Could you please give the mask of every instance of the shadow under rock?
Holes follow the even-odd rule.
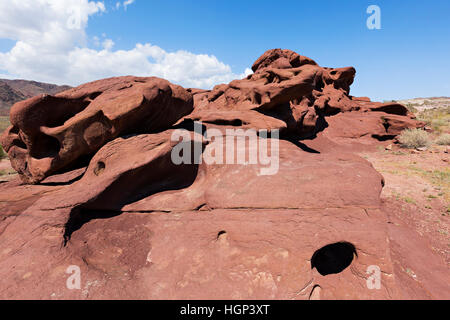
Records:
[[[72,209],[68,220],[65,226],[64,245],[69,241],[73,232],[77,231],[86,223],[94,219],[104,219],[122,214],[121,210],[125,205],[136,202],[161,192],[185,189],[193,184],[197,178],[199,166],[193,161],[194,164],[186,164],[176,165],[172,163],[170,152],[166,155],[158,158],[143,167],[131,170],[121,175],[109,185],[99,194],[91,200]]]

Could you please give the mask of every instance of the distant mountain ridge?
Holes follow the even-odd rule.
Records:
[[[53,84],[43,83],[34,81],[22,80],[16,80],[0,79],[0,116],[9,116],[9,111],[13,104],[22,100],[27,99],[40,94],[54,94],[72,88],[69,86],[61,86]]]

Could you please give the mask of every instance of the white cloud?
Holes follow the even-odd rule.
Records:
[[[100,45],[100,41],[99,37],[95,36],[92,38],[93,44],[97,47],[101,46]]]
[[[102,45],[105,50],[111,50],[113,48],[114,44],[115,44],[113,40],[109,39],[107,39],[103,41]]]
[[[127,0],[123,2],[123,6],[125,10],[127,10],[127,6],[128,6],[134,3],[136,1],[134,0]]]
[[[136,0],[125,0],[127,1],[123,1],[123,3],[119,2],[116,2],[115,6],[112,8],[115,10],[119,10],[123,5],[124,10],[126,11],[128,6],[136,2],[134,1]]]
[[[125,75],[150,76],[158,76],[187,87],[211,88],[215,84],[227,82],[247,75],[252,72],[248,69],[242,74],[234,74],[229,66],[220,61],[214,56],[203,54],[195,54],[185,51],[168,52],[158,46],[147,43],[143,44],[136,44],[134,48],[129,50],[113,50],[115,42],[102,33],[103,41],[97,36],[91,37],[97,49],[88,48],[85,30],[90,16],[106,12],[103,2],[83,0],[49,0],[13,0],[0,2],[0,38],[8,38],[16,41],[15,45],[9,52],[0,52],[0,72],[7,73],[9,78],[22,78],[61,84],[78,85],[85,82],[107,77]],[[122,5],[130,5],[133,1],[127,0]]]

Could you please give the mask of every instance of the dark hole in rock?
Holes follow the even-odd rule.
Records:
[[[331,274],[337,274],[345,270],[352,262],[355,254],[357,256],[356,249],[354,245],[348,242],[337,242],[339,243],[330,244],[321,248],[314,253],[311,259],[311,269],[316,268],[319,273],[324,276]]]
[[[89,95],[88,98],[88,99],[93,100],[95,99],[103,93],[101,92],[97,91],[99,92],[94,92]]]
[[[217,234],[217,241],[223,234],[224,236],[227,232],[223,230],[221,231]]]
[[[85,110],[92,100],[89,96],[79,97],[81,98],[75,99],[67,98],[63,97],[59,97],[48,95],[36,104],[35,108],[41,112],[46,115],[40,125],[52,128],[58,127],[65,124],[64,123],[68,120],[73,117],[77,114]],[[92,98],[96,98],[96,93],[92,93]]]
[[[18,135],[20,130],[19,127],[14,126],[10,129],[10,133],[15,134],[17,134]]]
[[[185,119],[180,123],[177,125],[175,125],[171,128],[174,129],[184,129],[193,132],[196,128],[196,126],[201,126],[201,134],[204,135],[207,129],[205,125],[200,122],[200,118],[195,118],[191,119]]]
[[[94,173],[97,177],[98,176],[105,170],[106,166],[104,162],[100,161],[99,161],[94,169]]]
[[[261,104],[262,99],[261,94],[260,94],[256,92],[254,94],[255,103],[257,104]]]
[[[226,119],[216,119],[218,120],[209,121],[207,120],[202,122],[213,124],[226,126],[230,125],[231,126],[236,126],[238,127],[243,125],[243,121],[239,119],[234,119],[230,120]]]
[[[21,140],[16,138],[16,139],[13,140],[13,146],[14,146],[21,149],[27,150],[27,147],[25,143]]]
[[[30,151],[30,157],[37,159],[41,159],[51,157],[51,158],[55,157],[58,153],[60,149],[60,144],[59,140],[51,136],[45,135],[41,135],[36,138],[33,148]]]
[[[380,135],[374,134],[373,133],[372,138],[379,140],[377,141],[387,141],[392,140],[396,138],[396,135]]]
[[[243,124],[242,120],[238,119],[234,119],[231,123],[232,126],[242,126]]]
[[[319,91],[323,91],[321,90],[323,89],[325,85],[323,80],[321,79],[319,80],[315,83],[315,90]]]
[[[389,122],[385,119],[382,119],[382,124],[385,129],[385,132],[388,132],[390,126]]]

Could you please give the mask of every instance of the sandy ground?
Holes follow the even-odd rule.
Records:
[[[385,178],[385,186],[381,196],[385,210],[394,221],[399,221],[407,225],[429,241],[433,250],[441,256],[450,265],[450,224],[449,220],[450,210],[450,156],[448,147],[434,146],[429,150],[420,152],[401,149],[394,146],[392,150],[381,150],[377,152],[361,154],[362,156],[371,162],[374,166]]]

